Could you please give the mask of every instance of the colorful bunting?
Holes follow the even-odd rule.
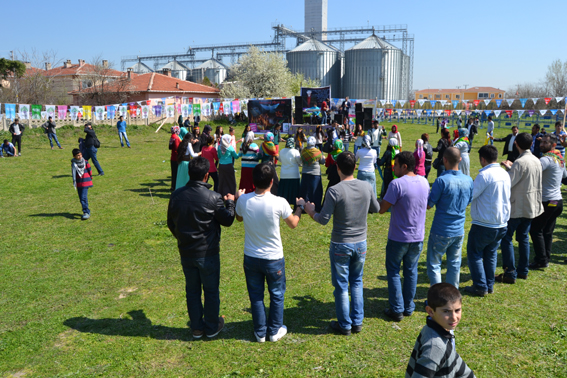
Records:
[[[42,105],[40,105],[32,104],[31,107],[32,119],[41,119],[41,117]]]
[[[448,100],[440,100],[441,105],[444,106],[446,105],[447,101]]]
[[[411,100],[409,101],[410,103],[411,108],[414,108],[416,101],[415,100]]]
[[[524,108],[527,101],[527,98],[521,98],[520,100],[522,107],[523,108]]]
[[[91,119],[92,117],[92,106],[83,106],[83,118],[86,119]]]
[[[508,104],[508,106],[512,106],[512,105],[515,100],[513,99],[506,99],[506,101]]]
[[[532,101],[534,105],[536,105],[538,100],[540,99],[538,98],[531,98]]]
[[[490,99],[485,99],[484,102],[487,107],[491,101]]]
[[[544,100],[546,105],[550,103],[548,102],[550,102],[552,98],[548,97],[544,98]]]
[[[80,112],[80,107],[78,106],[71,106],[70,108],[70,112],[71,118],[73,121],[77,120],[78,116]]]
[[[434,107],[437,101],[435,100],[430,100],[430,103],[431,107]]]
[[[552,115],[556,115],[557,111],[557,109],[552,109],[554,110],[550,110],[552,114]]]
[[[547,113],[547,109],[543,109],[545,110],[540,110],[540,114],[543,116]]]
[[[528,110],[528,113],[531,118],[535,113],[535,111],[533,110]]]
[[[112,105],[110,105],[106,107],[107,113],[107,118],[110,119],[114,119],[116,111],[116,106]]]
[[[30,117],[30,105],[28,104],[20,104],[19,106],[19,110],[18,115],[20,119],[29,119]]]
[[[502,111],[500,110],[494,110],[494,113],[496,117],[499,117]]]
[[[452,100],[453,109],[454,108],[456,108],[458,106],[459,102],[458,100]]]
[[[461,115],[462,111],[463,110],[455,110],[455,112],[457,115]]]
[[[66,118],[67,114],[67,109],[69,108],[65,105],[58,105],[57,108],[58,115],[58,119],[62,120]]]
[[[16,104],[5,104],[5,114],[7,119],[12,119],[12,120],[16,118]]]
[[[498,99],[496,100],[495,101],[497,106],[499,109],[502,103],[502,100]]]
[[[423,106],[426,100],[422,99],[419,99],[418,102],[420,105],[421,106]]]
[[[400,100],[398,101],[401,107],[404,107],[406,102],[408,101],[405,100]]]
[[[517,110],[518,116],[518,118],[521,118],[522,114],[524,114],[525,110]]]
[[[95,114],[96,120],[101,121],[104,119],[105,106],[95,106]]]
[[[511,118],[514,111],[515,110],[505,110],[506,114],[507,114],[508,118]]]
[[[481,100],[476,99],[478,100],[474,100],[473,102],[475,107],[477,107],[479,105],[480,101]]]

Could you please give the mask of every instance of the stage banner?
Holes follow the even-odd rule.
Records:
[[[460,116],[462,112],[462,110],[455,110],[455,113]]]
[[[58,105],[57,108],[58,118],[59,120],[63,120],[65,119],[67,115],[67,111],[68,107],[65,105]]]
[[[505,110],[506,114],[507,114],[508,118],[511,118],[514,111],[515,110]]]
[[[170,118],[174,118],[175,116],[175,108],[174,104],[170,104],[166,105],[166,117]]]
[[[83,106],[83,114],[82,118],[85,119],[91,119],[92,117],[92,106]]]
[[[531,98],[532,101],[534,105],[536,105],[538,100],[540,99],[538,98]]]
[[[233,100],[231,104],[232,108],[232,113],[235,114],[240,113],[240,102],[237,100],[234,101]]]
[[[550,110],[552,114],[552,115],[556,115],[557,111],[557,109],[553,109],[551,110]]]
[[[78,106],[71,106],[70,109],[71,120],[75,121],[75,119],[76,121],[80,112],[80,107]]]
[[[523,108],[524,108],[527,101],[527,98],[521,98],[520,100],[522,107]]]
[[[543,116],[547,113],[547,109],[543,109],[545,110],[540,110],[540,114]]]
[[[531,118],[535,113],[535,110],[528,110],[528,113]]]
[[[490,99],[485,99],[484,102],[487,107],[491,101]]]
[[[518,118],[522,118],[520,117],[524,114],[525,110],[517,110],[518,116]]]
[[[416,109],[416,112],[419,117],[421,117],[423,110],[421,109]]]
[[[104,118],[105,106],[95,106],[95,116],[97,121],[101,121],[105,119]]]
[[[494,113],[497,118],[499,117],[502,111],[500,110],[494,110]]]
[[[437,101],[435,100],[430,100],[430,104],[432,108],[436,105]]]
[[[416,102],[415,100],[411,100],[409,101],[411,108],[414,108]]]
[[[402,108],[404,107],[406,102],[408,101],[405,100],[400,100],[398,101],[400,105]]]
[[[506,101],[508,104],[508,106],[512,106],[512,105],[515,100],[513,99],[506,99]]]
[[[16,104],[5,104],[5,115],[7,119],[12,119],[12,120],[16,118]]]
[[[55,105],[46,105],[46,113],[48,117],[50,117],[54,118],[55,116]]]
[[[231,107],[231,103],[229,102],[224,102],[223,106],[224,110],[224,114],[226,115],[230,115],[232,111]]]
[[[502,103],[502,100],[496,99],[498,100],[495,100],[497,107],[500,108]]]
[[[552,98],[547,97],[545,98],[544,99],[546,105],[550,103],[548,102],[550,102]]]
[[[458,100],[452,100],[452,104],[454,109],[458,106],[459,102]]]
[[[301,88],[301,95],[303,99],[303,108],[309,108],[317,106],[320,107],[323,101],[331,98],[331,86],[326,87],[312,88]]]
[[[479,107],[478,106],[480,102],[480,100],[476,99],[478,100],[474,100],[473,102],[475,107]]]
[[[141,118],[143,119],[147,119],[149,116],[150,111],[150,107],[147,105],[142,105],[141,108]]]
[[[32,119],[41,119],[41,117],[42,105],[33,104],[31,105]]]
[[[20,119],[29,119],[30,117],[30,105],[28,104],[20,104],[19,106],[19,110],[18,114]]]
[[[279,99],[277,100],[249,100],[248,105],[249,123],[255,123],[259,130],[268,130],[275,126],[276,124],[283,125],[283,123],[291,123],[292,117],[292,103],[291,99]]]
[[[444,106],[447,104],[447,100],[440,100],[441,105]]]
[[[114,105],[108,105],[107,107],[106,105],[107,115],[107,119],[112,120],[114,119],[116,112],[116,106]]]
[[[420,106],[423,106],[426,100],[422,99],[419,99],[418,102]]]

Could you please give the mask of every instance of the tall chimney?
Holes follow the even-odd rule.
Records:
[[[64,64],[64,68],[70,68],[72,64],[71,62],[72,61],[68,59]]]
[[[164,68],[163,70],[163,74],[169,76],[167,77],[171,77],[171,69],[167,68]]]
[[[80,67],[84,66],[85,62],[85,60],[80,59],[78,60],[79,64]]]
[[[46,62],[45,65],[45,69],[47,70],[51,70],[51,63]]]
[[[180,83],[176,82],[176,89],[179,89],[179,84]]]
[[[26,69],[27,69],[32,67],[30,62],[24,62]]]
[[[128,68],[127,71],[127,76],[129,80],[133,77],[131,77],[132,72],[132,68]]]
[[[108,68],[108,60],[102,60],[102,65],[104,68]]]

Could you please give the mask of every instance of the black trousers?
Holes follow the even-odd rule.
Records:
[[[178,168],[178,162],[176,161],[170,160],[171,168],[171,176],[172,180],[171,185],[171,191],[174,191],[176,187],[176,183]]]
[[[551,255],[553,233],[556,223],[557,217],[562,213],[563,207],[563,200],[557,201],[556,206],[550,206],[550,202],[543,202],[544,212],[539,216],[532,220],[530,228],[530,233],[535,253],[534,261],[539,264],[544,265],[549,263]]]
[[[17,149],[18,153],[21,153],[21,138],[22,134],[18,135],[12,135],[12,143],[15,147],[16,145],[17,142]]]
[[[216,192],[218,192],[218,188],[219,180],[218,172],[209,172],[209,179],[210,177],[213,181],[213,190]],[[207,182],[208,184],[208,179]]]

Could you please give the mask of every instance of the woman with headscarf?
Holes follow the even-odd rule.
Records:
[[[189,132],[187,128],[183,126],[181,126],[180,129],[180,133],[179,135],[182,140],[184,139],[185,135]]]
[[[259,153],[259,149],[258,145],[254,141],[254,133],[251,131],[247,133],[244,141],[241,146],[241,151],[240,155],[242,159],[241,179],[240,180],[239,189],[244,189],[246,194],[254,191],[255,189],[253,182],[253,177],[252,173],[255,166],[259,164],[260,158]]]
[[[314,203],[316,211],[319,212],[321,208],[323,193],[321,174],[320,163],[324,161],[324,157],[320,150],[316,148],[316,137],[310,136],[307,140],[306,146],[301,153],[302,167],[303,165],[300,192],[300,197],[306,200],[305,201]]]
[[[423,142],[423,147],[425,154],[425,161],[424,165],[425,171],[425,176],[426,180],[431,169],[431,168],[433,153],[433,149],[429,142],[429,136],[426,132],[421,135],[421,138]]]
[[[278,177],[275,169],[275,165],[278,157],[278,150],[274,142],[274,135],[271,131],[265,134],[264,139],[259,152],[261,163],[268,162],[274,166],[274,174],[272,187],[270,192],[274,195],[277,195],[279,183]]]
[[[336,160],[339,154],[341,154],[344,150],[344,146],[342,140],[338,139],[335,139],[331,147],[331,152],[327,156],[325,163],[325,165],[327,168],[328,185],[325,192],[326,193],[328,189],[340,182],[340,177],[337,170]]]
[[[279,155],[279,159],[281,163],[280,178],[277,195],[286,199],[290,205],[296,206],[296,200],[299,196],[300,190],[300,175],[299,168],[302,164],[300,153],[295,147],[295,141],[293,137],[288,137],[285,148],[280,151]]]
[[[443,155],[446,149],[451,146],[451,142],[449,130],[445,128],[442,128],[441,131],[442,138],[438,142],[437,148],[433,148],[433,152],[438,152],[438,156],[432,164],[433,168],[437,169],[437,177],[441,176],[445,170],[445,167],[443,161]]]
[[[170,190],[173,191],[176,189],[176,181],[178,169],[178,160],[177,162],[178,154],[178,148],[181,141],[179,136],[180,130],[179,126],[171,126],[171,136],[169,142],[169,150],[171,150],[170,164],[171,168],[171,186]]]
[[[376,196],[376,187],[375,164],[377,160],[377,152],[371,148],[371,139],[369,135],[364,135],[362,139],[361,146],[357,151],[355,155],[357,163],[359,161],[359,163],[357,179],[368,182],[372,186],[375,198]]]
[[[303,130],[303,128],[299,127],[298,128],[294,139],[295,141],[295,148],[301,152],[303,150],[304,144],[307,140],[307,139]]]
[[[182,141],[179,145],[177,152],[177,156],[178,168],[176,182],[176,190],[186,185],[190,178],[189,175],[189,163],[191,159],[200,155],[200,153],[194,153],[191,142],[192,136],[187,133],[184,137]]]
[[[207,146],[208,144],[208,142],[207,141],[209,136],[211,136],[212,128],[210,125],[205,125],[205,126],[202,133],[200,137],[201,147],[201,149]]]
[[[397,145],[401,151],[402,145],[402,140],[400,132],[399,133],[397,125],[393,125],[388,135],[388,139],[395,138],[397,141]]]
[[[218,169],[219,181],[218,192],[223,197],[228,194],[236,194],[236,183],[234,165],[234,160],[239,159],[241,155],[237,153],[232,145],[232,135],[226,134],[221,137],[221,141],[217,149],[217,153],[219,158],[219,164]]]
[[[426,155],[424,149],[424,144],[422,139],[418,139],[415,144],[416,148],[413,154],[413,155],[415,159],[415,164],[414,173],[417,175],[425,177],[426,174],[425,169],[425,163]]]
[[[383,198],[387,192],[390,182],[395,178],[393,169],[395,156],[401,151],[398,145],[398,140],[395,138],[390,138],[389,141],[388,146],[382,157],[378,162],[378,166],[383,166],[383,183],[381,193],[381,198]]]
[[[191,142],[193,150],[193,151],[197,153],[201,151],[201,141],[200,136],[201,138],[200,130],[199,126],[194,126],[191,135],[192,137]]]
[[[462,128],[458,130],[460,136],[455,140],[453,144],[455,148],[459,149],[461,156],[461,160],[459,163],[459,170],[464,174],[470,176],[470,163],[469,152],[470,142],[468,138],[469,132],[467,128]]]

